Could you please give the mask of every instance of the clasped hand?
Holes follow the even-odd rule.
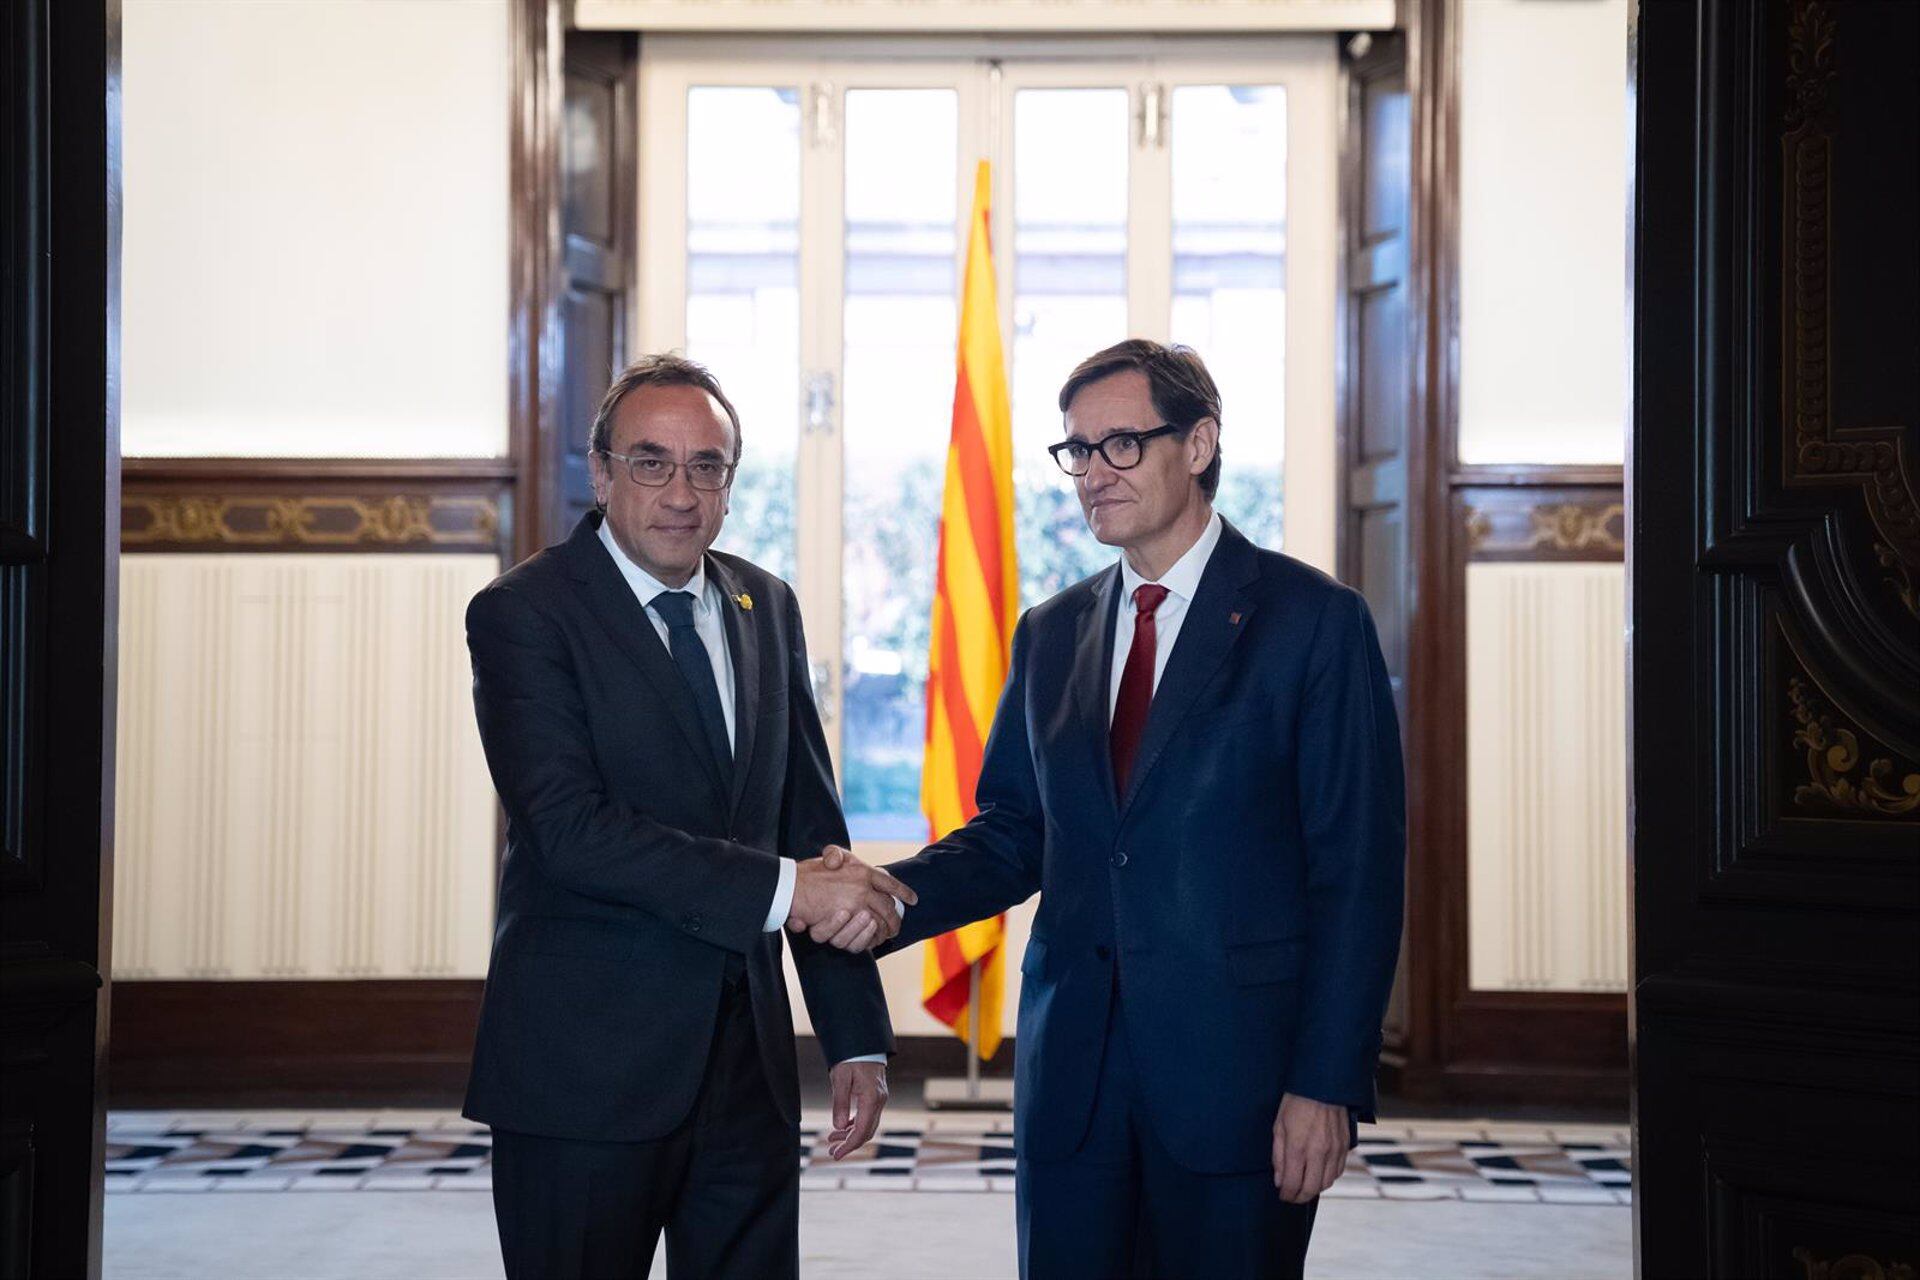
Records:
[[[828,845],[820,857],[799,861],[787,927],[793,933],[807,932],[814,941],[848,951],[864,951],[896,936],[901,926],[901,916],[894,899],[909,905],[918,901],[914,891],[884,871],[864,865],[842,846]]]

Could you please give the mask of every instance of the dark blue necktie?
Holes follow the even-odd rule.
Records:
[[[723,778],[730,778],[733,756],[710,656],[697,630],[693,617],[694,597],[686,591],[670,591],[655,596],[651,603],[668,625],[670,653],[692,695]]]

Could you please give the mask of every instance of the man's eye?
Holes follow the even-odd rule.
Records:
[[[1091,456],[1092,450],[1090,446],[1078,442],[1068,444],[1066,451],[1070,459],[1077,463],[1085,461]]]
[[[661,459],[647,457],[636,460],[634,465],[640,474],[652,476],[663,474],[667,470],[668,464]]]
[[[709,481],[716,480],[724,474],[724,465],[707,461],[689,463],[688,470],[691,478],[700,481]]]

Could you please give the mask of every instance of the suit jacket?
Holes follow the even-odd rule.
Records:
[[[806,858],[848,838],[809,678],[798,606],[788,585],[738,557],[709,552],[705,566],[726,598],[723,616],[735,674],[735,761],[725,786],[691,694],[650,620],[597,536],[599,513],[590,513],[568,538],[502,575],[472,599],[466,618],[479,732],[508,823],[494,942],[465,1107],[467,1117],[509,1130],[569,1139],[639,1141],[665,1135],[690,1112],[713,1039],[728,953],[742,955],[762,1057],[779,1107],[796,1124],[799,1112],[792,1017],[781,965],[781,932],[762,932],[783,857]],[[795,941],[795,966],[828,1062],[892,1049],[890,1026],[875,962],[801,939]]]
[[[1283,1091],[1370,1111],[1383,1011],[1395,968],[1403,904],[1404,800],[1398,724],[1374,626],[1361,596],[1295,559],[1257,548],[1228,524],[1204,572],[1157,687],[1126,792],[1116,793],[1109,753],[1109,690],[1120,577],[1118,564],[1033,608],[1017,626],[1007,684],[987,743],[974,820],[891,870],[920,895],[893,946],[929,937],[1042,894],[1025,956],[1016,1045],[1016,1123],[1025,1157],[1048,1159],[1070,1155],[1084,1137],[1111,1009],[1122,1016],[1157,1137],[1184,1165],[1202,1172],[1250,1171],[1270,1164],[1271,1127]]]

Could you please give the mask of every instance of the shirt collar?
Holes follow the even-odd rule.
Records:
[[[1158,583],[1183,601],[1190,601],[1195,595],[1207,564],[1222,535],[1222,519],[1216,510],[1196,542],[1158,579]],[[1121,562],[1122,586],[1125,598],[1131,600],[1136,589],[1148,580],[1136,572],[1123,555]]]
[[[598,535],[620,572],[643,606],[650,606],[656,596],[676,589],[668,587],[635,563],[626,555],[614,537],[604,516],[599,523]],[[692,594],[697,607],[704,609],[707,605],[706,580],[703,557],[692,578],[682,587],[677,589]]]

